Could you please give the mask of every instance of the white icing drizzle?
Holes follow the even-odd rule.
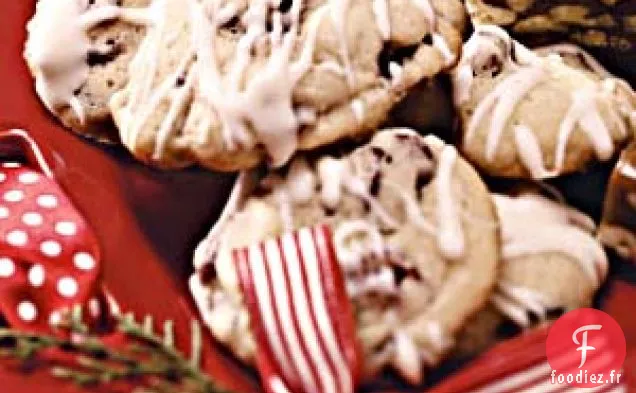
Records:
[[[605,78],[610,78],[611,74],[593,57],[583,49],[575,45],[569,44],[556,44],[537,48],[534,51],[540,55],[547,56],[556,53],[580,57],[588,68],[598,75]]]
[[[533,177],[538,179],[558,176],[562,170],[565,159],[568,139],[577,126],[583,131],[594,147],[597,157],[603,161],[611,158],[614,151],[614,145],[609,131],[596,105],[596,99],[600,93],[586,89],[575,91],[572,95],[572,103],[561,124],[559,131],[557,143],[555,150],[555,161],[553,170],[546,169],[539,143],[529,127],[523,126],[518,126],[514,128],[516,145],[521,161]],[[625,125],[618,120],[617,127],[622,133],[626,132]],[[619,116],[612,111],[614,115]]]
[[[528,169],[533,179],[542,179],[552,177],[559,173],[545,168],[542,151],[538,141],[535,135],[529,127],[520,125],[514,127],[514,136],[519,158],[524,166]]]
[[[490,301],[497,309],[521,327],[528,328],[532,323],[527,311],[531,311],[540,320],[546,320],[547,302],[544,296],[539,292],[528,289],[529,288],[516,287],[506,283],[498,283],[497,292],[491,296]]]
[[[365,108],[364,101],[358,98],[359,99],[354,99],[351,103],[351,108],[354,114],[355,119],[358,123],[362,123],[364,119]]]
[[[388,0],[373,0],[373,10],[375,15],[376,23],[382,37],[385,41],[390,38],[391,30],[389,11],[389,7]]]
[[[339,263],[345,271],[353,271],[359,269],[364,258],[370,254],[381,259],[384,255],[384,241],[376,226],[364,220],[353,220],[343,222],[335,229],[333,237],[334,245]]]
[[[294,227],[293,210],[290,195],[284,190],[280,190],[275,193],[275,198],[279,206],[282,223],[285,230],[292,230]]]
[[[430,321],[425,324],[425,330],[428,335],[431,339],[429,344],[433,345],[433,350],[439,354],[445,351],[453,346],[453,339],[445,334],[439,322]]]
[[[435,30],[436,24],[436,15],[432,5],[429,0],[412,0],[419,9],[422,10],[429,24],[429,28],[431,32]]]
[[[469,99],[475,72],[479,72],[494,57],[500,61],[503,67],[513,69],[512,74],[508,76],[479,102],[467,125],[464,139],[465,143],[471,143],[483,121],[490,115],[490,126],[486,137],[485,156],[488,161],[494,161],[500,139],[507,128],[517,106],[535,87],[549,78],[554,67],[563,67],[560,55],[552,54],[542,58],[532,53],[509,37],[502,29],[492,26],[478,26],[475,33],[465,46],[464,55],[454,75],[456,101],[458,105],[462,105]],[[602,116],[597,103],[601,98],[610,102],[617,86],[615,79],[607,79],[593,87],[584,87],[573,92],[570,106],[559,126],[557,143],[555,149],[555,161],[552,169],[547,169],[544,164],[543,153],[536,137],[528,126],[524,124],[511,125],[520,161],[528,170],[533,178],[541,179],[559,175],[563,169],[568,141],[574,130],[579,129],[586,135],[600,160],[607,160],[613,155],[614,147],[611,132]],[[612,124],[623,136],[627,136],[627,128],[619,113],[619,109],[613,105],[608,109]],[[513,49],[515,53],[514,60],[512,54]]]
[[[339,47],[341,61],[343,65],[343,69],[346,80],[349,87],[353,87],[355,83],[355,76],[352,67],[348,43],[348,35],[346,22],[351,0],[329,0],[330,15],[340,38],[340,49]]]
[[[389,264],[382,264],[382,261],[404,261],[404,256],[384,240],[378,225],[371,220],[363,218],[359,220],[344,220],[333,227],[333,242],[337,257],[345,273],[349,298],[364,296],[370,293],[392,295],[399,291],[394,273]],[[286,179],[273,175],[267,178],[267,182],[288,206],[280,209],[291,209],[294,204],[304,202],[320,186],[322,204],[335,209],[345,193],[359,197],[368,202],[372,213],[378,221],[393,220],[376,199],[367,194],[366,184],[360,177],[361,168],[356,168],[349,160],[326,157],[317,162],[315,173],[301,156],[291,163]],[[454,191],[452,179],[456,161],[458,157],[456,150],[433,137],[426,137],[425,142],[440,151],[438,169],[434,185],[438,209],[444,210],[436,215],[440,230],[426,220],[416,200],[402,193],[408,219],[428,236],[439,236],[437,240],[446,256],[458,252],[457,241],[463,245],[464,239],[459,216],[459,207],[453,197]],[[421,360],[434,364],[440,354],[451,345],[452,340],[437,322],[432,321],[418,326],[411,325],[400,331],[400,335],[394,335],[387,351],[390,355],[383,362],[389,362],[407,376],[416,378]],[[221,286],[234,288],[239,284],[223,270],[234,270],[228,253],[221,253],[214,261]],[[369,271],[364,270],[363,258],[376,258],[381,265]],[[427,348],[423,349],[409,345],[421,342],[415,339],[415,330],[418,338],[425,337]],[[301,246],[310,251],[314,244],[304,239],[302,229],[300,239]],[[313,269],[318,265],[305,255],[305,269]],[[214,332],[228,336],[228,326],[224,323]],[[290,246],[286,242],[291,244],[294,240],[287,235],[283,237],[283,250]],[[394,184],[385,179],[383,186],[397,192]],[[319,281],[306,271],[310,285]],[[392,329],[397,329],[399,321],[395,319],[389,323]],[[272,252],[268,257],[278,263],[276,254]],[[284,258],[293,262],[294,252]],[[401,130],[402,134],[411,134],[417,136],[410,131]],[[265,276],[256,274],[257,279],[266,280]],[[422,227],[417,217],[425,223]],[[227,316],[238,319],[236,315]],[[368,177],[369,173],[364,172],[364,176]]]
[[[346,281],[347,291],[349,297],[353,299],[364,296],[371,293],[384,295],[397,293],[397,287],[395,283],[395,277],[393,271],[387,266],[381,266],[378,270],[369,273],[360,278],[354,279],[349,277]]]
[[[397,197],[402,200],[403,206],[408,217],[412,224],[413,224],[419,229],[429,235],[436,236],[437,230],[433,223],[427,220],[421,212],[421,206],[417,201],[405,193],[401,187],[389,181],[385,180],[382,184],[386,189],[392,189]]]
[[[102,0],[90,8],[87,0],[42,0],[37,2],[36,17],[27,26],[29,37],[26,43],[24,55],[30,66],[35,77],[36,90],[46,106],[51,112],[59,114],[60,110],[70,106],[82,123],[85,121],[85,113],[82,105],[75,93],[84,85],[89,74],[89,66],[87,62],[87,56],[90,50],[104,52],[105,48],[93,47],[86,32],[100,23],[118,18],[137,24],[147,24],[149,21],[144,12],[132,9],[126,9],[109,5]]]
[[[572,104],[565,116],[562,122],[559,132],[559,138],[557,148],[557,167],[562,164],[565,154],[565,148],[566,142],[576,126],[578,125],[592,143],[596,151],[597,156],[602,160],[606,160],[610,158],[613,152],[613,143],[610,135],[596,104],[597,97],[595,91],[583,90],[579,90],[573,93]]]
[[[636,167],[629,162],[627,161],[622,160],[620,164],[620,165],[617,166],[618,171],[624,176],[630,179],[636,180]]]
[[[287,176],[286,183],[288,192],[292,200],[298,203],[305,203],[311,200],[316,188],[316,177],[306,161],[305,159],[300,158],[293,161],[291,165]]]
[[[160,39],[165,29],[168,0],[156,0],[152,5],[153,24],[146,34],[146,38],[141,43],[137,53],[129,65],[129,74],[145,76],[139,83],[129,85],[129,92],[127,106],[121,111],[119,125],[120,133],[123,143],[134,149],[140,129],[163,99],[171,95],[176,79],[184,74],[192,57],[183,59],[172,79],[163,81],[152,92],[154,80],[156,76],[158,63],[155,58],[161,50],[161,43]],[[161,132],[165,133],[166,125],[172,125],[175,119],[168,115],[161,126]],[[170,114],[175,114],[173,107],[181,107],[182,103],[177,103],[170,108]],[[111,99],[111,103],[118,100],[119,93],[115,93]]]
[[[302,50],[297,59],[292,60],[294,45],[300,33],[300,13],[303,0],[294,0],[290,12],[283,17],[290,22],[289,32],[282,31],[283,15],[274,10],[272,18],[273,28],[268,34],[266,28],[269,0],[252,1],[240,20],[246,25],[246,34],[240,38],[233,58],[231,72],[223,75],[215,51],[216,37],[220,26],[234,15],[234,7],[220,7],[219,1],[205,0],[188,0],[189,22],[192,28],[191,50],[174,73],[153,88],[160,45],[165,34],[166,14],[169,10],[167,0],[156,0],[164,6],[156,6],[155,22],[130,66],[130,73],[145,76],[129,84],[130,97],[121,117],[120,131],[123,139],[130,146],[134,146],[141,130],[148,118],[161,103],[169,101],[169,110],[157,134],[154,155],[155,160],[162,156],[175,130],[174,124],[193,93],[195,101],[216,114],[220,121],[226,149],[233,151],[239,146],[252,147],[256,142],[251,129],[270,155],[274,167],[285,163],[296,149],[298,129],[302,123],[292,104],[292,91],[296,84],[311,66],[317,31],[325,11],[324,7],[312,14]],[[263,68],[247,80],[245,74],[252,55],[252,49],[260,40],[268,40],[271,46],[269,55]],[[204,122],[200,127],[199,142],[205,142],[210,124]],[[176,79],[187,74],[185,86],[175,86]]]
[[[528,92],[534,88],[545,76],[545,70],[539,66],[532,66],[525,70],[515,73],[504,80],[491,92],[483,99],[477,107],[468,125],[466,133],[466,141],[470,143],[483,119],[488,115],[492,113],[491,123],[486,143],[486,159],[490,161],[494,160],[495,155],[498,143],[506,125],[515,108]]]
[[[411,324],[405,329],[406,333],[415,339],[418,343],[422,344],[422,339],[425,340],[426,347],[420,349],[419,354],[420,358],[430,365],[436,365],[439,361],[440,355],[454,346],[454,339],[444,331],[441,324],[437,321],[427,321],[420,324]]]
[[[458,156],[456,149],[451,145],[444,146],[440,155],[435,185],[437,202],[436,218],[438,227],[437,234],[437,239],[439,250],[444,257],[451,260],[460,259],[463,255],[465,246],[464,241],[464,235],[461,223],[460,210],[453,196],[453,189],[452,182],[454,166]],[[321,195],[323,203],[329,207],[335,207],[341,198],[342,186],[349,192],[364,199],[381,221],[393,227],[397,226],[396,222],[382,207],[377,200],[369,195],[362,180],[350,174],[347,169],[346,163],[332,158],[325,158],[318,163],[319,178],[322,186]],[[400,190],[396,190],[398,195],[403,199],[408,218],[413,224],[428,234],[435,233],[435,228],[423,216],[417,203],[401,193]],[[384,182],[385,186],[391,186],[390,182]]]
[[[304,125],[312,125],[316,123],[317,117],[317,111],[311,107],[304,106],[300,107],[296,110],[296,115],[298,119],[299,124]]]
[[[393,362],[394,366],[401,371],[402,375],[410,382],[416,384],[422,381],[422,365],[418,347],[413,340],[406,332],[399,330],[394,335],[395,352]]]
[[[473,35],[464,45],[462,53],[462,57],[453,75],[454,81],[454,98],[457,105],[460,105],[469,100],[471,91],[475,76],[474,72],[480,69],[484,64],[488,64],[489,56],[495,55],[500,55],[502,50],[507,54],[512,50],[512,46],[515,45],[515,50],[517,54],[521,46],[512,41],[504,30],[496,26],[486,25],[480,25],[475,27],[475,31]],[[532,53],[529,59],[524,60],[530,60],[535,56]],[[510,65],[514,66],[516,64],[511,61]]]
[[[398,85],[402,82],[403,76],[403,67],[399,64],[393,61],[389,63],[389,73],[391,77],[391,82],[393,86],[397,86]]]
[[[321,200],[328,208],[335,208],[338,204],[341,198],[342,192],[342,185],[344,181],[344,163],[334,158],[326,157],[319,161],[317,167],[318,171],[318,175],[321,181]]]
[[[400,225],[386,211],[376,199],[369,195],[367,188],[363,180],[353,175],[348,162],[330,157],[325,157],[319,161],[317,165],[321,188],[321,198],[326,207],[335,208],[340,201],[343,187],[349,193],[358,197],[367,202],[378,219],[388,226],[394,228]]]
[[[446,67],[453,64],[457,58],[456,54],[452,52],[446,40],[442,35],[438,33],[433,33],[432,38],[433,46],[438,49],[444,59]]]
[[[453,196],[453,191],[452,176],[455,163],[458,155],[456,150],[453,146],[447,145],[443,149],[439,159],[437,178],[435,185],[437,196],[437,202],[438,246],[442,254],[445,258],[453,260],[461,258],[464,252],[464,234],[462,229],[458,206]]]
[[[396,229],[400,225],[384,208],[377,199],[370,195],[364,180],[356,175],[347,160],[330,157],[324,157],[317,162],[317,178],[303,158],[299,158],[292,163],[287,177],[283,180],[277,177],[272,177],[268,179],[275,190],[275,197],[278,202],[285,228],[289,230],[293,229],[293,205],[308,202],[315,191],[317,184],[320,184],[320,201],[328,208],[336,208],[342,197],[343,190],[365,201],[377,219],[386,226]],[[456,149],[449,145],[444,145],[440,154],[435,186],[437,203],[436,218],[438,229],[424,217],[417,201],[404,194],[400,188],[387,181],[383,183],[385,187],[392,189],[403,202],[409,220],[426,234],[436,236],[440,252],[447,259],[454,260],[462,257],[465,248],[460,209],[453,195],[453,171],[458,155]],[[344,226],[335,238],[343,240],[355,233],[366,233],[374,246],[373,250],[381,252],[381,237],[369,235],[378,231],[366,225],[362,229],[360,223],[354,222],[349,226]],[[360,261],[353,257],[343,256],[343,263],[354,265]]]
[[[344,76],[345,72],[341,65],[334,61],[324,61],[315,66],[315,69],[328,71],[340,76]]]
[[[438,23],[436,14],[433,6],[430,2],[430,0],[412,0],[424,13],[429,25],[430,32],[432,35],[433,46],[438,49],[445,61],[445,65],[448,66],[452,65],[455,61],[457,57],[450,49],[447,42],[443,36],[437,32],[437,27]]]
[[[598,288],[605,278],[608,267],[607,258],[602,247],[593,235],[594,227],[590,218],[579,212],[539,195],[527,194],[516,197],[494,194],[493,198],[500,216],[502,243],[502,258],[505,263],[512,263],[520,257],[547,253],[560,253],[573,259],[589,279],[591,287]],[[499,290],[491,300],[505,314],[523,326],[528,325],[526,311],[530,310],[540,317],[544,316],[547,301],[539,292],[528,288],[521,288],[504,282],[499,284]]]
[[[280,213],[284,227],[288,231],[294,230],[293,209],[293,204],[303,204],[309,202],[314,194],[316,187],[316,177],[306,161],[302,158],[298,158],[291,163],[289,171],[285,179],[275,176],[266,179],[271,183],[270,186],[274,187],[274,196],[279,206]]]
[[[238,112],[252,124],[258,134],[260,141],[265,145],[273,159],[273,165],[280,165],[287,161],[296,148],[298,123],[292,108],[292,91],[297,82],[308,70],[311,65],[317,31],[322,18],[322,12],[315,13],[311,21],[308,35],[302,52],[299,57],[294,63],[290,63],[290,58],[295,38],[298,33],[301,1],[295,0],[292,9],[292,25],[288,33],[283,34],[280,19],[275,19],[275,27],[270,37],[273,48],[265,69],[260,71],[257,76],[249,80],[244,92],[234,103],[235,107],[225,112],[224,117],[230,117],[234,111]],[[210,90],[206,96],[219,108],[219,104],[225,99],[224,95],[218,95],[214,98],[214,91]],[[260,19],[260,25],[250,25],[245,39],[250,36],[250,31],[264,31],[264,19]],[[238,119],[233,119],[232,123],[238,123]],[[236,58],[236,62],[240,63],[240,58]],[[244,52],[249,52],[249,46]],[[211,53],[208,58],[214,57]],[[222,105],[220,111],[224,111]],[[236,91],[231,93],[240,93]]]
[[[220,125],[224,148],[232,152],[240,147],[249,149],[260,143],[268,153],[274,166],[285,164],[297,147],[297,132],[302,125],[315,123],[315,117],[307,111],[294,108],[292,90],[312,65],[316,37],[325,13],[332,19],[340,41],[338,62],[331,60],[316,66],[344,76],[351,88],[355,85],[355,76],[347,34],[347,19],[351,6],[351,0],[330,0],[310,13],[299,56],[292,58],[301,34],[300,21],[304,0],[293,0],[291,9],[284,14],[276,10],[278,4],[271,0],[249,1],[244,13],[233,3],[224,5],[218,0],[154,0],[148,8],[125,8],[113,5],[107,0],[101,0],[89,8],[87,0],[43,0],[38,3],[37,17],[29,24],[29,39],[25,53],[36,75],[36,88],[49,109],[54,112],[69,105],[81,120],[85,117],[81,102],[73,95],[85,82],[88,75],[86,57],[89,50],[106,51],[107,47],[92,48],[86,33],[90,28],[104,21],[120,19],[147,27],[146,35],[129,66],[130,79],[126,88],[112,96],[111,106],[116,113],[122,141],[134,151],[141,136],[141,132],[160,106],[166,106],[166,113],[158,126],[152,158],[157,160],[162,157],[181,126],[180,117],[187,113],[185,125],[192,125],[196,135],[191,138],[176,138],[174,146],[209,143],[209,131],[216,119]],[[170,31],[169,26],[176,18],[184,18],[186,28],[191,29],[191,40],[174,71],[162,80],[157,80],[163,46],[176,43],[180,36],[178,31]],[[246,29],[228,65],[221,65],[216,53],[217,38],[221,25],[237,16]],[[428,0],[414,0],[425,13],[431,27],[434,44],[447,59],[452,56],[443,38],[436,33],[436,14]],[[386,40],[390,39],[390,4],[385,0],[375,0],[373,6],[381,36]],[[248,65],[252,63],[253,48],[268,43],[269,53],[258,72],[247,74]],[[365,115],[357,101],[351,106],[358,121]],[[391,65],[391,75],[399,84],[402,69]],[[271,31],[267,31],[267,20],[271,19]],[[210,112],[218,118],[210,120]],[[185,109],[192,103],[191,110]]]

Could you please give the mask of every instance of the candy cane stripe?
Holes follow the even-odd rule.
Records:
[[[317,319],[318,330],[321,336],[321,341],[325,350],[328,354],[332,368],[338,376],[339,388],[338,392],[349,393],[352,391],[352,383],[350,374],[347,371],[348,368],[338,344],[333,328],[329,320],[329,315],[325,300],[326,295],[325,290],[322,284],[323,281],[319,266],[323,266],[330,262],[323,259],[326,253],[318,251],[322,243],[318,242],[316,238],[316,231],[306,228],[299,231],[299,236],[302,250],[306,250],[307,255],[304,260],[304,266],[306,273],[309,278],[309,288],[314,314]]]
[[[266,258],[268,269],[276,295],[276,301],[279,314],[276,318],[279,318],[278,323],[284,326],[284,336],[288,346],[291,350],[291,358],[296,366],[297,374],[300,378],[306,390],[310,392],[317,392],[316,371],[309,363],[309,353],[305,345],[300,341],[301,333],[295,309],[289,306],[293,300],[290,296],[291,290],[287,269],[283,267],[287,258],[281,252],[281,248],[275,240],[270,240],[265,243],[266,247]]]
[[[247,251],[247,262],[251,276],[259,278],[252,281],[263,325],[272,351],[282,369],[287,370],[291,369],[290,361],[285,355],[282,344],[282,340],[276,325],[268,283],[264,278],[266,277],[264,262],[259,245],[254,245]]]
[[[341,322],[344,315],[351,312],[346,296],[336,296],[345,293],[340,275],[334,284],[338,289],[323,287],[338,265],[327,246],[332,239],[315,238],[326,232],[307,228],[258,244],[249,246],[247,250],[234,252],[233,256],[250,315],[253,330],[257,339],[257,352],[258,364],[267,393],[277,393],[285,391],[296,393],[352,393],[355,385],[354,365],[358,365],[356,353],[345,353],[343,348],[355,348],[355,330],[336,328],[334,321]],[[353,321],[352,315],[346,315],[349,320]]]
[[[330,371],[319,345],[315,324],[313,323],[306,288],[306,278],[304,277],[302,268],[303,260],[307,256],[302,250],[299,244],[296,234],[293,235],[289,234],[283,237],[282,244],[284,254],[288,262],[286,267],[289,274],[292,292],[293,303],[301,330],[304,344],[308,349],[314,367],[319,377],[322,391],[326,393],[334,393],[334,380],[333,375]]]

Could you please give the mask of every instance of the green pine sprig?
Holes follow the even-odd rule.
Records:
[[[73,360],[72,365],[51,365],[50,369],[53,376],[71,381],[82,386],[106,385],[117,381],[132,381],[140,384],[135,393],[230,393],[219,388],[200,368],[202,344],[201,325],[193,320],[191,330],[191,356],[187,359],[174,345],[173,321],[164,321],[162,334],[155,333],[153,317],[148,316],[139,324],[132,313],[117,318],[117,329],[130,339],[130,343],[121,349],[110,348],[98,338],[89,334],[89,329],[82,322],[82,310],[77,306],[57,328],[69,332],[68,338],[60,338],[56,336],[22,332],[10,329],[0,329],[0,352],[0,356],[15,359],[25,365],[34,363],[45,350],[58,349],[71,355]]]

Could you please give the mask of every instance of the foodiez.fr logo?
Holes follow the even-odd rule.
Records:
[[[577,387],[597,387],[608,384],[620,384],[623,378],[622,369],[626,354],[626,343],[624,333],[616,321],[610,315],[598,310],[586,308],[572,311],[559,318],[550,329],[546,344],[546,353],[548,361],[552,370],[550,382],[554,384],[562,384]]]

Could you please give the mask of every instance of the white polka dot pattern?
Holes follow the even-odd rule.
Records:
[[[71,236],[75,235],[77,231],[77,227],[75,223],[67,221],[61,221],[56,224],[55,229],[56,233],[63,236]]]
[[[41,252],[45,255],[49,257],[56,257],[60,255],[62,251],[62,249],[61,244],[56,241],[52,240],[48,240],[41,243],[40,248]]]
[[[41,287],[44,284],[45,280],[45,271],[42,265],[39,264],[34,266],[29,270],[28,277],[30,284],[37,288],[37,287]]]
[[[57,199],[54,195],[44,194],[37,197],[37,204],[41,207],[47,209],[52,209],[58,206],[58,201]]]
[[[6,202],[15,203],[22,201],[24,198],[24,192],[20,190],[10,190],[5,193],[3,198]]]
[[[30,322],[34,321],[37,317],[37,310],[35,306],[32,302],[28,301],[23,301],[18,304],[17,312],[19,317],[26,322]]]
[[[15,269],[16,269],[14,261],[9,258],[4,257],[0,258],[0,278],[7,278],[11,277],[15,273]]]
[[[96,263],[93,257],[90,254],[83,252],[75,254],[73,259],[75,265],[78,269],[88,271],[86,270],[91,270],[95,267]]]
[[[33,172],[26,172],[21,174],[20,174],[18,178],[19,182],[26,185],[29,185],[37,183],[39,179],[39,175],[37,173]]]
[[[22,221],[25,225],[29,226],[34,227],[42,225],[43,221],[43,217],[39,213],[33,212],[26,212],[22,217]]]
[[[60,323],[65,310],[79,303],[85,308],[86,317],[99,305],[93,300],[99,289],[99,262],[95,256],[99,254],[99,246],[94,234],[56,181],[43,157],[37,150],[37,145],[22,131],[11,130],[7,133],[16,132],[29,143],[18,142],[17,146],[25,152],[24,157],[30,161],[23,164],[0,162],[0,313],[13,328],[20,329],[40,329],[44,331],[50,327],[49,323]],[[0,151],[4,146],[6,132],[0,131]],[[14,147],[15,133],[9,141]],[[32,149],[32,154],[25,154]]]
[[[73,278],[69,277],[62,277],[58,282],[57,288],[60,295],[69,298],[74,297],[77,293],[79,288],[77,282]]]
[[[6,241],[11,245],[19,247],[24,246],[27,244],[28,240],[28,236],[25,231],[19,230],[13,230],[6,235]]]

